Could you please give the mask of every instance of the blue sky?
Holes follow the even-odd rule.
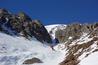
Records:
[[[53,24],[69,24],[75,22],[85,23],[89,22],[87,23],[92,23],[98,21],[98,0],[0,0],[0,8],[5,8],[7,9],[13,13],[18,13],[19,11],[23,11],[29,15],[32,19],[37,19],[41,20],[44,25]]]

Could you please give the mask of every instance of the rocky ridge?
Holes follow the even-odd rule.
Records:
[[[4,9],[0,9],[0,31],[13,36],[22,36],[26,38],[27,39],[32,39],[32,37],[34,37],[38,40],[42,42],[46,42],[51,43],[51,38],[44,26],[40,21],[41,20],[32,20],[28,15],[23,12],[21,12],[18,14],[13,14],[8,11]]]

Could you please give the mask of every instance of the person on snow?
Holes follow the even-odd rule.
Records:
[[[56,38],[55,37],[52,41],[51,47],[53,51],[54,50],[56,49],[52,48],[59,43],[59,40]]]

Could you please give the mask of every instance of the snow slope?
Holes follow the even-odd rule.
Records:
[[[68,57],[70,53],[68,51],[72,52],[73,50],[73,54],[74,56],[77,55],[78,58],[78,55],[77,54],[80,54],[82,52],[84,53],[80,55],[79,58],[76,59],[79,60],[79,63],[75,65],[98,65],[97,58],[98,60],[98,55],[97,57],[98,53],[98,50],[97,52],[98,48],[98,38],[97,41],[95,41],[92,39],[94,39],[94,36],[90,38],[90,35],[96,30],[92,31],[91,33],[83,33],[83,34],[79,39],[71,41],[71,43],[69,44],[66,43],[71,39],[73,38],[71,37],[69,37],[69,40],[65,42],[66,48],[65,46],[60,44],[59,46],[59,43],[57,47],[64,49],[67,49],[64,51],[62,52],[65,52],[66,51],[65,56],[64,64],[60,64],[62,65],[74,65],[73,61],[69,60],[67,60]],[[62,30],[66,28],[67,25],[64,25],[57,24],[53,25],[50,25],[46,26],[46,28],[50,35],[54,38],[55,37],[55,33],[57,29],[62,29]],[[89,48],[89,46],[83,50],[82,46],[81,48],[79,49],[77,49],[78,48],[80,47],[77,47],[78,45],[82,45],[81,46],[83,45],[81,44],[85,45],[89,42],[91,43],[88,44],[88,45],[92,43],[89,41],[92,41],[93,40],[94,42]],[[78,52],[74,53],[74,49]],[[88,49],[89,49],[89,51],[85,51]],[[95,50],[96,50],[96,52],[92,52]],[[77,46],[76,47],[76,48],[75,47],[73,46]],[[86,55],[89,54],[88,56]],[[97,37],[96,35],[95,37]],[[74,47],[73,49],[72,47],[73,47]],[[72,64],[71,63],[72,61]]]
[[[66,42],[64,45],[64,43],[60,43],[54,47],[55,51],[51,49],[51,47],[42,43],[37,41],[38,40],[32,39],[33,40],[28,40],[23,37],[12,36],[2,33],[0,33],[0,65],[59,65],[59,63],[60,63],[66,59],[67,59],[66,57],[68,56],[69,52],[68,52],[70,48],[71,47],[77,44],[74,43],[78,42],[76,43],[80,45],[83,44],[84,44],[92,40],[94,38],[89,38],[89,34],[88,36],[87,33],[84,33],[83,36],[80,37],[80,39],[74,40],[73,40],[71,44],[68,44],[69,48],[67,48],[67,44],[65,47]],[[88,46],[88,50],[90,48],[91,50],[87,52],[87,51],[83,53],[83,54],[79,56],[78,60],[80,61],[79,64],[76,65],[98,65],[97,58],[98,60],[98,52],[96,52],[92,53],[90,52],[92,52],[96,49],[98,48],[97,41],[94,41],[94,45],[93,43],[89,48]],[[33,58],[37,58],[40,59],[43,63],[26,64],[23,64],[25,60],[26,61],[27,59],[31,59]],[[48,31],[48,32],[52,30],[53,31],[55,32],[57,29],[58,28],[62,29],[64,28],[60,25],[48,25],[50,26],[46,26],[46,27]],[[82,50],[82,48],[78,50],[75,54],[77,54],[81,52]],[[92,54],[88,55],[90,56],[85,57],[87,53],[91,53]],[[55,33],[52,33],[52,35],[55,35]],[[65,24],[64,29],[66,26]],[[72,48],[71,50],[73,50]]]
[[[66,28],[67,25],[63,24],[52,24],[54,25],[49,25],[45,26],[45,27],[49,33],[52,37],[53,38],[55,38],[55,33],[58,29],[62,29],[61,30]]]
[[[80,65],[98,65],[98,52],[94,52],[96,53],[93,53],[86,58],[82,60],[79,64]]]
[[[0,65],[23,65],[23,62],[28,59],[30,59],[34,57],[35,57],[41,60],[43,63],[30,64],[33,65],[57,65],[64,60],[65,52],[61,52],[63,51],[65,50],[59,50],[57,46],[55,48],[56,51],[53,51],[50,47],[43,44],[37,41],[32,39],[31,41],[26,39],[22,37],[13,37],[9,35],[3,34],[5,33],[0,33]]]

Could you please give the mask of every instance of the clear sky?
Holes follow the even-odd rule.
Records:
[[[44,25],[53,24],[67,24],[75,22],[85,23],[87,22],[89,23],[98,21],[98,0],[0,0],[0,8],[5,8],[12,12],[13,13],[18,13],[19,11],[23,11],[29,15],[32,19],[37,19],[41,20]]]

